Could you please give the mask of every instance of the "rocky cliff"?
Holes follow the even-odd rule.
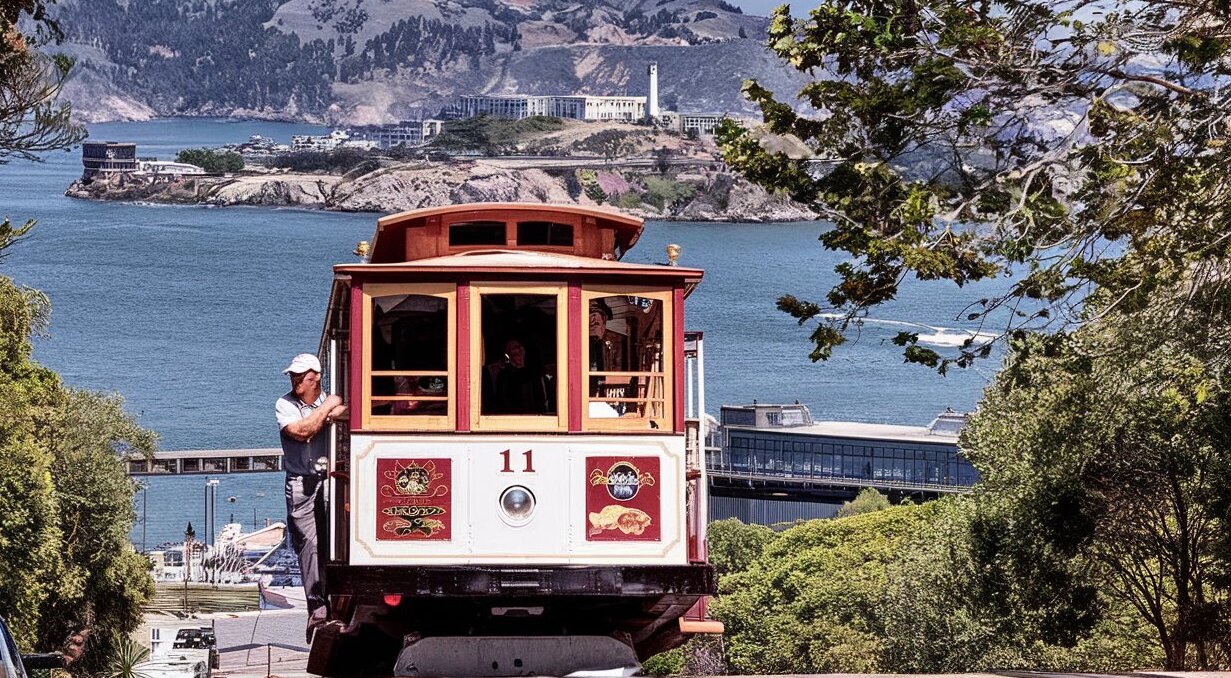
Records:
[[[353,176],[290,174],[186,178],[175,182],[152,184],[138,178],[122,175],[89,183],[75,182],[65,194],[79,198],[187,204],[276,206],[390,213],[462,202],[542,202],[584,205],[605,204],[648,219],[755,222],[807,220],[817,218],[811,210],[782,196],[773,195],[727,172],[701,166],[665,174],[636,169],[605,167],[507,167],[495,162],[481,160],[461,163],[422,162],[401,164]]]
[[[462,94],[485,93],[646,95],[646,67],[652,60],[659,64],[661,105],[669,110],[753,112],[738,94],[742,79],[755,76],[772,89],[797,92],[801,77],[765,50],[767,18],[747,15],[721,0],[421,0],[67,0],[54,6],[69,38],[63,49],[77,58],[77,67],[64,93],[84,120],[139,119],[156,115],[228,115],[357,124],[377,123],[437,114]]]

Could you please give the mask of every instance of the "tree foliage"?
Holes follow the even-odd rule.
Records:
[[[880,612],[877,604],[885,587],[886,567],[898,556],[904,545],[932,519],[935,507],[907,505],[844,519],[811,521],[786,530],[764,546],[761,555],[746,569],[723,578],[723,594],[710,607],[715,617],[723,621],[727,630],[727,659],[733,670],[743,673],[818,673],[839,672],[872,673],[882,671],[883,636],[878,632]]]
[[[448,150],[476,150],[490,156],[510,153],[516,150],[518,144],[528,137],[543,132],[563,129],[564,123],[560,118],[540,116],[532,116],[517,120],[498,118],[482,115],[470,118],[448,122],[441,133],[435,136],[430,143],[430,147]]]
[[[812,204],[834,221],[821,238],[824,246],[853,256],[837,267],[839,281],[820,302],[787,294],[778,306],[803,322],[815,321],[813,360],[825,359],[843,340],[849,323],[894,297],[907,276],[965,284],[1003,274],[1015,277],[1005,294],[971,301],[965,320],[995,323],[1010,340],[1030,331],[1066,332],[1116,309],[1130,312],[1147,306],[1155,293],[1187,279],[1197,285],[1221,284],[1217,264],[1231,252],[1231,190],[1227,79],[1231,72],[1231,11],[1221,3],[1116,0],[1098,5],[1037,0],[827,0],[797,21],[784,6],[774,12],[768,44],[787,64],[814,77],[799,93],[800,111],[751,80],[744,94],[763,109],[764,129],[751,130],[727,121],[718,133],[728,163],[754,181]],[[941,356],[903,340],[905,359],[945,370],[990,354],[990,347],[968,344],[953,355]]]
[[[236,172],[241,171],[244,167],[244,161],[242,155],[234,151],[227,151],[205,148],[196,148],[180,150],[176,157],[176,162],[192,164],[202,168],[207,172],[215,173]]]
[[[134,551],[127,538],[133,522],[133,489],[120,453],[151,451],[154,439],[123,412],[119,398],[67,388],[55,373],[33,361],[31,337],[45,330],[50,306],[45,296],[0,275],[0,615],[6,616],[23,650],[66,650],[74,673],[91,674],[105,668],[121,639],[140,623],[140,606],[153,591],[145,558]],[[39,0],[0,0],[0,163],[75,143],[85,132],[69,121],[69,106],[55,101],[69,64],[41,55],[35,48],[59,37],[60,27],[46,17],[46,3]],[[0,225],[0,255],[4,255],[34,225],[32,220],[17,228],[6,219]]]
[[[840,518],[878,511],[889,508],[891,505],[887,497],[874,488],[869,487],[861,490],[854,500],[843,502],[836,515]]]
[[[1151,629],[1169,670],[1231,666],[1231,592],[1225,543],[1231,506],[1225,498],[1231,489],[1231,398],[1224,369],[1211,369],[1207,347],[1197,330],[1210,330],[1213,319],[1225,331],[1229,315],[1205,313],[1210,307],[1189,287],[1132,316],[1116,316],[1115,323],[1075,334],[1057,356],[1036,350],[1039,339],[1023,342],[963,434],[963,446],[983,476],[982,493],[1003,498],[1009,511],[1032,519],[1027,529],[1044,548],[1069,555],[1086,564],[1106,595],[1132,607],[1140,624]],[[1186,298],[1190,304],[1175,326],[1167,322]]]
[[[15,159],[36,160],[39,153],[69,146],[85,138],[85,128],[71,121],[71,106],[57,98],[72,65],[71,60],[61,55],[50,56],[37,49],[62,37],[60,26],[47,15],[49,2],[42,0],[0,0],[0,165]],[[33,220],[16,227],[7,215],[0,218],[0,258],[7,246],[26,234],[33,225]]]
[[[9,620],[23,648],[67,650],[77,673],[93,673],[105,668],[123,636],[137,627],[141,619],[140,607],[152,591],[146,559],[134,551],[127,538],[133,522],[133,488],[120,453],[149,453],[154,438],[123,413],[119,398],[66,388],[54,372],[32,361],[30,335],[44,327],[48,308],[46,298],[0,275],[0,613]]]
[[[726,575],[745,570],[760,558],[763,548],[774,536],[773,530],[765,526],[743,523],[737,519],[733,518],[709,523],[707,530],[707,536],[709,563],[714,567],[715,575],[720,579]]]

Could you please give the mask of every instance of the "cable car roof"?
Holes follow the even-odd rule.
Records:
[[[576,227],[577,243],[568,247],[525,245],[509,240],[507,246],[527,249],[570,250],[575,254],[600,258],[622,258],[636,243],[644,229],[644,221],[610,209],[572,205],[560,205],[537,203],[471,203],[413,210],[380,218],[371,245],[369,260],[374,263],[403,262],[436,256],[458,250],[458,246],[449,242],[449,227],[470,222],[500,222],[551,221]],[[505,242],[487,243],[486,247],[503,246]]]
[[[343,264],[334,266],[335,273],[346,275],[403,272],[477,273],[516,270],[520,273],[533,271],[547,273],[597,272],[624,275],[682,278],[694,283],[704,275],[702,269],[656,264],[641,264],[592,258],[563,253],[528,250],[486,249],[404,262]]]

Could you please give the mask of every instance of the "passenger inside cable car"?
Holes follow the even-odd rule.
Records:
[[[657,420],[666,416],[663,404],[665,387],[662,350],[663,334],[663,302],[657,299],[631,295],[596,296],[589,304],[589,334],[588,345],[590,376],[589,384],[590,416],[594,418],[617,417],[648,419],[650,428],[658,428]]]
[[[553,415],[557,414],[555,372],[557,353],[557,299],[555,295],[524,294],[483,294],[481,321],[485,360],[481,388],[482,415]]]

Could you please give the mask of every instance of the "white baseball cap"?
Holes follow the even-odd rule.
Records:
[[[322,368],[318,359],[315,355],[308,353],[302,353],[294,357],[288,367],[283,370],[283,374],[301,374],[308,371],[322,372]]]

